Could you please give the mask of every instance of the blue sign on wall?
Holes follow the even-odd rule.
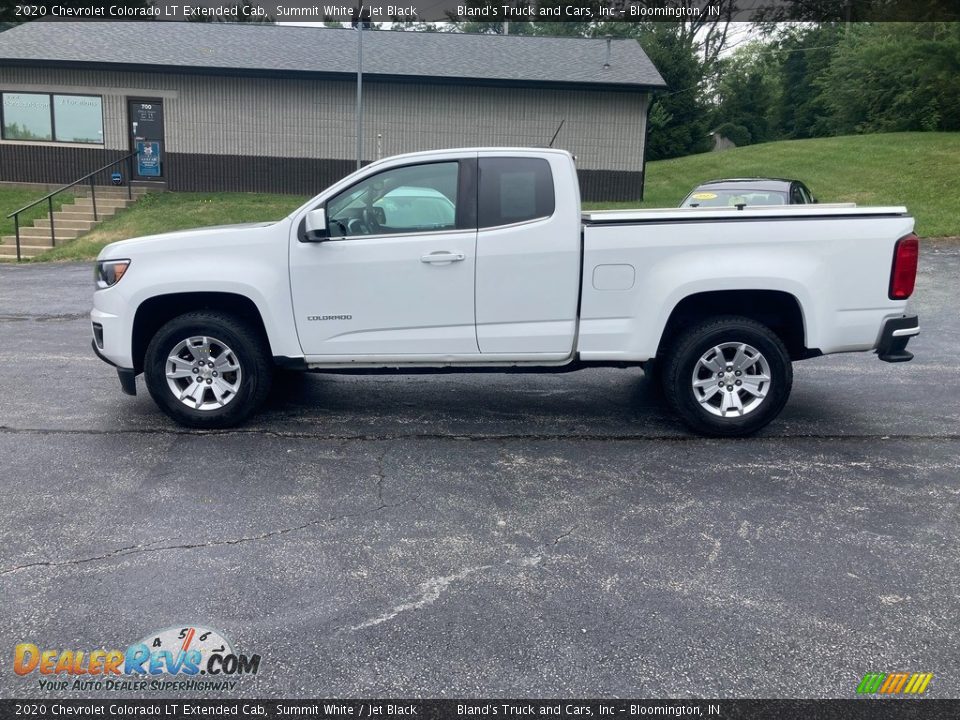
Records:
[[[160,155],[160,143],[153,141],[137,141],[137,154],[138,175],[142,177],[152,176],[157,177],[161,176],[160,164],[161,160]]]

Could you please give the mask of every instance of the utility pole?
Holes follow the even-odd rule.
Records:
[[[358,171],[361,168],[363,151],[363,135],[362,137],[363,128],[362,81],[363,43],[362,39],[364,22],[361,16],[357,24],[358,40],[357,74],[356,111],[356,166]]]

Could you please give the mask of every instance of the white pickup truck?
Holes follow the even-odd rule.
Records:
[[[748,435],[777,417],[792,390],[792,362],[829,353],[873,350],[888,363],[912,359],[905,345],[919,330],[918,317],[905,313],[916,275],[919,243],[905,207],[803,206],[581,212],[576,170],[570,153],[547,149],[480,148],[408,154],[377,161],[341,180],[278,222],[208,228],[126,240],[105,246],[97,261],[92,326],[94,352],[117,368],[123,391],[135,395],[138,373],[158,406],[180,424],[202,428],[231,427],[243,422],[266,399],[275,367],[331,372],[498,371],[560,372],[599,366],[654,368],[671,408],[696,432],[721,436]]]

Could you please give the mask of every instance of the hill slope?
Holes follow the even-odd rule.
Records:
[[[743,176],[765,176],[795,178],[804,181],[821,202],[855,202],[860,205],[906,205],[917,220],[917,233],[925,237],[960,236],[960,133],[892,133],[776,142],[669,160],[648,163],[644,207],[675,207],[694,186],[709,179]],[[636,201],[617,204],[623,207],[636,206]]]

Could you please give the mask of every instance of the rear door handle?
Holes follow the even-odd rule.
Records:
[[[420,257],[421,262],[426,263],[436,264],[457,262],[465,260],[465,254],[461,253],[455,253],[447,251],[436,251]]]

